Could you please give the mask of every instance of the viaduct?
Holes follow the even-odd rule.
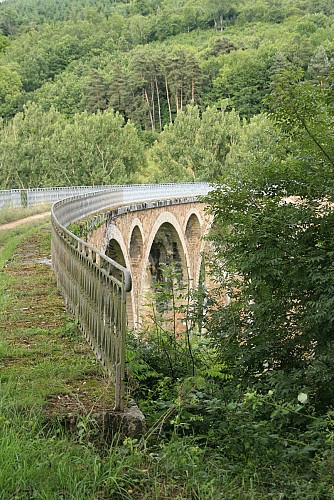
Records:
[[[201,265],[201,254],[203,250],[203,237],[207,232],[209,224],[203,204],[198,197],[207,194],[209,187],[207,183],[189,183],[185,184],[147,185],[116,187],[66,199],[55,203],[52,208],[52,262],[58,285],[68,307],[74,314],[82,331],[99,359],[115,379],[116,409],[121,410],[123,406],[124,351],[126,327],[139,328],[142,315],[145,310],[145,298],[152,289],[153,283],[160,278],[161,264],[177,263],[183,281],[194,287],[198,283]]]
[[[103,223],[99,224],[93,221],[92,228],[85,237],[86,242],[99,249],[106,255],[123,266],[130,271],[132,279],[132,287],[127,297],[127,324],[129,328],[138,329],[145,311],[145,305],[148,297],[153,291],[153,284],[160,280],[161,265],[177,264],[183,282],[188,282],[190,287],[194,287],[198,284],[204,245],[203,237],[208,231],[208,220],[204,210],[204,204],[199,202],[196,198],[179,198],[133,204],[120,211],[108,211],[103,219]]]

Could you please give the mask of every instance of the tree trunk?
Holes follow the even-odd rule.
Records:
[[[154,96],[155,90],[154,86],[154,82],[151,78],[151,84],[150,82],[151,89],[151,93],[152,115],[153,127],[152,129],[154,132],[155,128],[155,107]]]
[[[175,96],[174,94],[176,108],[176,112],[178,115],[179,109],[178,93],[177,90],[175,90]]]
[[[165,74],[165,78],[166,94],[167,100],[169,113],[170,123],[172,123],[172,116],[170,100],[168,86],[167,76]]]
[[[156,90],[157,98],[158,110],[159,122],[159,126],[160,132],[162,129],[161,110],[160,99],[158,84],[156,77],[155,80]]]
[[[145,99],[147,103],[148,107],[149,116],[151,125],[151,129],[154,130],[154,126],[152,114],[151,112],[149,100],[146,89],[144,88],[143,90]]]

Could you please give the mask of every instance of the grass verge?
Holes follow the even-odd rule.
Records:
[[[13,392],[19,395],[18,406],[24,408],[33,405],[46,414],[50,413],[65,417],[68,413],[85,415],[100,408],[109,409],[113,407],[113,389],[99,364],[65,309],[55,285],[55,280],[51,269],[50,250],[50,224],[39,225],[35,224],[8,233],[0,258],[1,284],[2,293],[0,334],[1,341],[0,348],[1,380],[12,386]]]
[[[28,207],[17,207],[7,206],[1,209],[0,210],[0,225],[6,224],[11,222],[34,215],[46,212],[50,209],[50,205],[46,204],[39,205]]]
[[[334,440],[332,429],[333,418],[319,422],[311,435],[304,433],[303,439],[319,435],[319,447],[309,450],[297,444],[280,441],[279,446],[274,444],[279,437],[272,429],[272,422],[254,418],[264,401],[248,398],[242,403],[219,401],[217,391],[206,392],[204,381],[185,381],[184,387],[190,384],[190,389],[176,391],[168,376],[152,382],[152,369],[143,372],[143,355],[138,345],[133,354],[138,356],[139,384],[146,387],[146,408],[151,410],[152,427],[142,439],[106,442],[99,433],[94,413],[107,409],[112,403],[112,390],[105,375],[68,314],[58,293],[50,266],[50,225],[45,223],[9,231],[1,242],[5,250],[0,271],[0,479],[0,499],[28,500],[32,499],[101,500],[119,499],[136,500],[203,500],[236,499],[244,500],[295,499],[323,500],[334,498],[333,474]],[[287,406],[282,406],[282,418],[286,418]],[[64,419],[70,424],[69,429],[64,427]]]

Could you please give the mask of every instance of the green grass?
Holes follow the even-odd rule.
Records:
[[[52,401],[52,412],[64,417],[68,411],[68,407],[60,402],[59,408],[54,402],[58,395],[67,395],[70,399],[74,395],[78,404],[73,406],[73,412],[82,413],[82,409],[88,405],[109,408],[113,406],[113,389],[107,377],[69,315],[57,290],[51,267],[48,263],[50,258],[50,225],[46,223],[25,226],[18,229],[3,232],[0,236],[4,245],[0,258],[0,309],[0,359],[1,367],[0,380],[15,385],[18,397],[17,402],[18,406],[26,407],[33,402],[47,417],[48,407]],[[89,384],[86,379],[91,379],[99,383]]]
[[[0,231],[0,271],[4,266],[4,265],[9,258],[12,257],[14,251],[16,247],[30,235],[36,231],[36,228],[40,226],[40,222],[30,222],[21,227],[18,227],[7,230]]]
[[[46,212],[51,209],[49,204],[42,204],[44,205],[39,205],[28,207],[17,207],[7,206],[1,209],[0,210],[0,225],[6,224],[21,219],[34,215]]]
[[[217,437],[205,420],[201,428],[201,413],[167,391],[170,383],[161,380],[161,397],[149,396],[145,408],[160,408],[151,418],[154,426],[140,439],[106,441],[96,420],[95,413],[111,407],[113,392],[112,386],[68,314],[58,293],[50,266],[39,263],[38,258],[49,258],[50,225],[44,223],[5,233],[6,257],[0,270],[1,287],[0,322],[0,500],[60,499],[73,500],[108,500],[112,499],[145,500],[203,500],[236,499],[244,500],[295,499],[323,500],[334,498],[333,468],[334,438],[324,421],[328,439],[332,439],[332,452],[329,444],[319,449],[319,455],[288,457],[283,445],[284,457],[271,446],[260,445],[267,433],[266,422],[257,427],[252,421],[251,408],[219,411],[213,424],[225,438]],[[248,433],[248,450],[240,435],[246,428]],[[203,398],[200,392],[195,397]],[[214,392],[212,401],[216,405]],[[204,417],[210,420],[210,413]]]

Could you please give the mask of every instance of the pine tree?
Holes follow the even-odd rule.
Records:
[[[90,113],[94,113],[99,110],[102,111],[108,108],[108,88],[104,78],[99,72],[98,70],[94,69],[91,74],[91,76],[86,89],[86,108]]]
[[[328,75],[331,68],[331,63],[329,60],[323,45],[320,45],[314,54],[308,66],[308,73],[310,74],[311,80],[315,83],[319,80],[322,86],[325,79]]]

